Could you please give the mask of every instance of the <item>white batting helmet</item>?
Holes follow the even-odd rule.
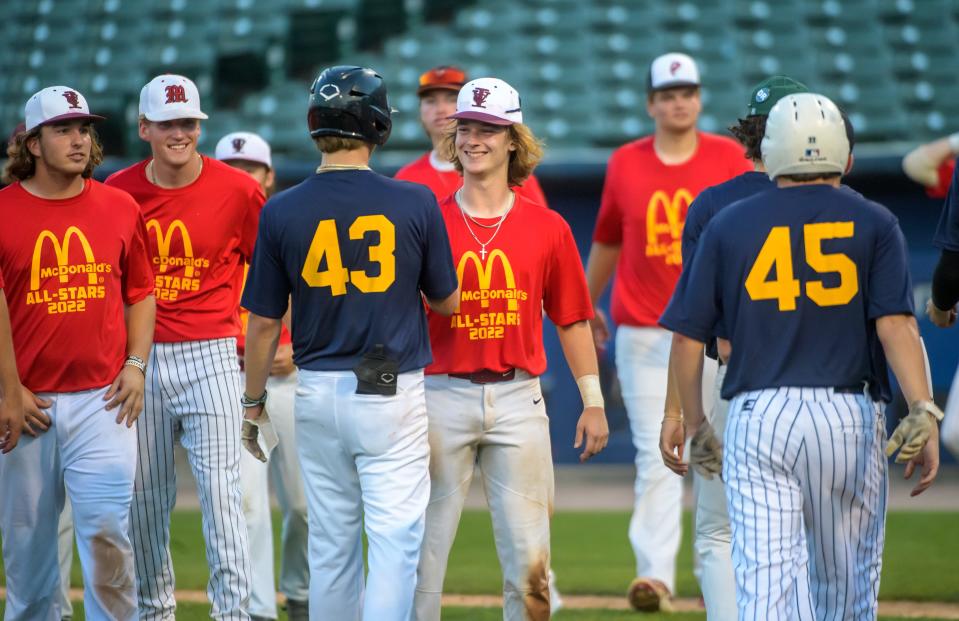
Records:
[[[762,159],[771,180],[783,175],[815,173],[844,173],[849,159],[850,147],[840,109],[829,99],[816,93],[797,93],[782,98],[769,112],[761,147]]]

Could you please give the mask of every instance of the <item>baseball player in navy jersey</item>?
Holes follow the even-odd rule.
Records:
[[[959,185],[956,181],[959,176],[959,168],[953,174],[952,181],[933,242],[942,251],[932,278],[932,295],[927,304],[927,313],[931,321],[936,325],[943,328],[954,326],[957,315],[957,302],[959,302]],[[954,455],[959,456],[959,368],[957,370],[947,403],[946,414],[942,427],[942,441]]]
[[[704,228],[717,212],[738,200],[774,187],[762,164],[760,148],[768,112],[781,98],[789,94],[808,90],[804,85],[784,76],[772,76],[756,85],[751,91],[745,117],[729,129],[746,149],[745,156],[753,163],[754,169],[701,192],[689,207],[682,235],[683,266],[692,266],[697,242]],[[736,614],[735,583],[731,558],[731,531],[726,505],[725,489],[719,477],[704,478],[697,473],[694,477],[695,517],[695,550],[701,565],[699,577],[708,617],[715,619],[733,619]],[[665,465],[677,474],[686,475],[687,466],[681,459],[684,448],[683,420],[672,369],[667,381],[667,402],[660,435],[660,448]],[[729,352],[728,340],[719,344],[711,338],[706,348],[706,356],[720,361],[712,392],[712,406],[707,415],[718,436],[724,431],[729,402],[718,396],[726,370],[724,362]]]
[[[423,297],[439,314],[450,315],[458,303],[458,284],[446,230],[434,196],[427,187],[379,176],[368,168],[371,150],[385,143],[392,128],[385,81],[370,69],[342,65],[324,70],[312,86],[308,122],[311,134],[323,156],[317,172],[295,187],[275,195],[264,209],[242,304],[250,313],[245,357],[246,391],[243,397],[247,427],[261,422],[269,370],[290,298],[294,357],[298,370],[295,410],[297,445],[307,495],[309,515],[310,620],[407,621],[411,612],[429,492],[429,450],[423,369],[431,360]],[[362,533],[364,526],[368,540],[368,578],[364,580]]]
[[[288,614],[291,621],[305,620],[308,614],[309,568],[307,556],[308,530],[306,500],[296,452],[293,412],[296,374],[288,331],[284,328],[271,368],[267,386],[269,397],[266,406],[278,438],[278,445],[261,461],[248,450],[241,453],[241,472],[244,510],[249,538],[252,573],[250,611],[252,621],[277,618],[273,555],[273,536],[268,488],[268,479],[272,484],[283,516],[281,565],[279,590],[285,595]],[[267,197],[273,194],[275,184],[270,145],[258,134],[247,132],[235,132],[223,136],[215,146],[216,159],[247,172],[257,180]],[[241,321],[244,325],[241,333],[239,353],[242,357],[247,313],[241,308]]]
[[[943,415],[932,401],[913,309],[905,242],[897,221],[886,208],[838,188],[849,161],[849,145],[841,114],[831,101],[815,93],[786,95],[769,112],[761,148],[764,165],[777,186],[728,206],[711,219],[661,321],[673,333],[673,358],[687,434],[693,436],[689,463],[703,474],[724,476],[732,533],[739,619],[791,619],[876,618],[887,486],[886,455],[899,450],[897,462],[907,462],[906,473],[923,470],[915,494],[931,486],[938,469],[938,422]],[[713,335],[730,339],[731,351],[721,396],[731,401],[723,443],[704,417],[700,387],[704,343]],[[876,334],[910,407],[886,445],[883,411],[869,394],[869,385],[877,381],[869,343]]]

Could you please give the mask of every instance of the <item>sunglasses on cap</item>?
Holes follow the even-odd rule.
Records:
[[[453,66],[439,66],[422,73],[419,79],[418,93],[421,94],[429,90],[437,89],[458,90],[465,84],[467,80],[466,73],[460,68]]]

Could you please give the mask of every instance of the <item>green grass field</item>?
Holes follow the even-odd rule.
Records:
[[[959,538],[955,533],[959,512],[891,512],[887,521],[887,534],[880,599],[959,602],[956,576],[959,572]],[[629,517],[626,512],[563,512],[556,515],[553,522],[553,563],[561,593],[622,596],[634,573],[634,560],[626,537]],[[495,594],[501,591],[501,583],[488,514],[481,511],[466,511],[463,517],[451,558],[445,587],[446,593]],[[205,591],[207,575],[199,513],[195,511],[180,511],[173,515],[171,548],[174,558],[178,589]],[[677,590],[680,596],[694,597],[700,594],[691,570],[690,516],[686,515],[679,563]],[[501,618],[501,613],[494,609],[451,608],[444,612],[444,619],[481,621]],[[556,617],[561,620],[614,619],[636,615],[614,611],[564,611]],[[207,617],[208,606],[201,604],[183,604],[177,619],[202,619]],[[668,619],[679,621],[704,619],[704,614],[669,614]],[[74,563],[73,584],[80,585],[79,564]],[[651,621],[661,617],[643,616]]]

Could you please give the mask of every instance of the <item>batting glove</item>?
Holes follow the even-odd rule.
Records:
[[[702,476],[708,480],[712,480],[714,476],[721,475],[723,458],[721,441],[716,437],[713,427],[708,421],[704,421],[697,430],[691,441],[690,450],[690,465]]]
[[[241,431],[241,440],[244,448],[260,461],[265,463],[269,455],[278,443],[278,438],[267,413],[265,407],[255,419],[244,419]],[[264,447],[260,442],[262,437]]]
[[[919,454],[929,438],[934,426],[944,417],[943,413],[932,401],[915,401],[910,404],[908,415],[901,420],[887,443],[885,453],[888,458],[899,449],[896,459],[896,463],[904,463],[909,461]]]

